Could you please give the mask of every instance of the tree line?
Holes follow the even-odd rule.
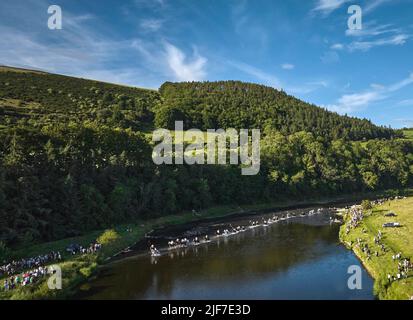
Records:
[[[173,119],[168,116],[175,89],[170,89],[171,84],[164,85],[159,92],[114,86],[106,92],[106,84],[73,79],[61,86],[66,96],[71,93],[81,103],[60,102],[61,94],[38,89],[48,87],[56,91],[59,85],[53,75],[45,75],[44,86],[36,79],[43,75],[15,76],[10,73],[6,76],[0,72],[1,80],[13,84],[6,89],[2,87],[0,98],[12,105],[17,113],[27,112],[28,117],[22,118],[9,113],[0,115],[0,222],[0,247],[13,247],[29,243],[53,240],[82,234],[90,230],[105,228],[118,224],[191,210],[199,210],[219,205],[255,203],[315,196],[324,196],[405,187],[413,183],[413,144],[411,140],[394,138],[395,132],[390,129],[374,126],[365,121],[331,114],[319,109],[301,117],[325,116],[325,123],[340,124],[361,137],[365,133],[365,141],[356,141],[341,133],[333,139],[334,127],[325,126],[326,134],[321,134],[321,124],[313,129],[301,130],[304,125],[298,119],[296,131],[267,123],[281,120],[271,116],[270,108],[263,110],[262,118],[264,122],[261,144],[261,170],[257,176],[242,176],[237,165],[155,165],[151,159],[152,147],[151,137],[142,128],[161,125],[160,121]],[[188,126],[243,127],[245,119],[256,121],[254,117],[235,111],[235,105],[242,100],[237,96],[228,106],[228,114],[218,114],[208,98],[208,104],[195,92],[192,97],[186,91],[184,101],[196,109],[200,103],[209,110],[201,120],[195,114],[181,119],[174,110],[177,119],[189,121]],[[123,104],[125,100],[127,105],[120,108],[122,115],[127,111],[137,115],[132,122],[104,117],[94,117],[102,107],[112,111]],[[248,107],[258,112],[261,106],[270,102],[257,93],[250,93],[256,100],[247,101]],[[35,108],[34,116],[14,104],[16,99],[22,102],[28,109]],[[234,81],[232,90],[253,90],[248,83],[244,88]],[[219,108],[224,108],[223,102],[229,99],[229,93],[222,96],[216,101]],[[23,89],[35,85],[39,93],[27,94]],[[57,112],[63,115],[57,122],[47,117]],[[262,93],[272,95],[267,88],[258,86]],[[181,85],[196,90],[196,83]],[[98,94],[89,88],[103,86]],[[371,135],[379,135],[381,139],[370,139]],[[92,107],[85,99],[96,101]],[[199,84],[200,88],[208,88],[209,84]],[[219,84],[211,84],[215,91]],[[140,108],[137,100],[145,106]],[[315,124],[321,120],[314,118]]]
[[[261,170],[257,176],[241,176],[239,167],[234,165],[191,165],[154,165],[151,158],[152,143],[142,134],[129,129],[71,123],[66,125],[51,125],[39,131],[19,127],[0,131],[1,148],[0,185],[0,239],[9,245],[57,239],[81,234],[89,230],[98,229],[133,220],[176,213],[186,210],[198,210],[218,205],[233,204],[244,204],[318,195],[322,196],[405,187],[412,183],[413,146],[410,141],[396,140],[373,140],[364,145],[360,142],[353,142],[315,137],[312,133],[300,132],[286,136],[276,131],[268,132],[261,142]]]
[[[175,120],[183,120],[187,129],[196,128],[205,130],[213,128],[260,129],[272,128],[284,134],[290,134],[302,131],[310,132],[318,136],[327,136],[332,139],[369,140],[367,139],[400,137],[402,133],[386,127],[374,125],[371,121],[337,114],[311,104],[307,103],[276,89],[261,85],[236,81],[221,81],[217,82],[204,82],[164,83],[159,89],[163,102],[156,105],[155,123],[157,127],[172,129]]]

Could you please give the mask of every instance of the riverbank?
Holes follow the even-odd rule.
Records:
[[[388,201],[380,205],[374,207],[366,212],[364,217],[357,228],[352,228],[348,234],[346,231],[346,223],[340,228],[340,240],[357,255],[365,267],[375,280],[374,291],[375,295],[380,299],[385,300],[404,300],[413,298],[413,275],[411,271],[409,278],[392,281],[388,281],[388,275],[395,276],[398,271],[398,264],[399,260],[393,260],[392,256],[401,252],[403,258],[409,258],[412,262],[413,256],[413,196],[408,198]],[[372,253],[370,259],[367,256],[356,243],[358,238],[370,248],[379,252],[377,257]],[[386,251],[384,254],[379,248],[374,242],[374,237],[377,236],[379,229],[383,234],[381,242],[385,245]],[[396,222],[400,223],[401,227],[397,228],[383,228],[383,223]],[[384,216],[391,212],[396,213],[395,217]],[[349,215],[345,215],[345,222],[349,222]]]
[[[91,232],[83,236],[36,245],[14,251],[12,258],[16,259],[35,256],[52,251],[59,251],[63,254],[63,262],[58,263],[62,270],[62,290],[49,290],[45,281],[6,292],[0,290],[0,299],[62,299],[70,297],[78,287],[96,274],[98,267],[104,264],[115,255],[132,246],[146,236],[144,235],[154,229],[208,219],[220,218],[228,216],[254,213],[259,214],[269,210],[280,210],[291,207],[322,205],[338,202],[353,201],[358,201],[364,198],[374,198],[396,194],[399,192],[390,190],[379,194],[350,195],[338,197],[307,199],[303,201],[283,201],[245,206],[222,206],[208,209],[195,214],[188,212],[177,215],[172,215],[144,221],[137,221],[132,224],[127,224],[114,227],[113,230],[118,237],[104,244],[99,252],[94,254],[74,256],[64,253],[67,246],[74,243],[86,246],[103,234],[104,230]]]

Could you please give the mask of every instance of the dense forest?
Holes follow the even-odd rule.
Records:
[[[246,204],[290,198],[381,190],[387,188],[401,188],[413,183],[413,144],[411,139],[399,139],[401,133],[387,128],[375,126],[370,121],[341,116],[307,104],[276,90],[262,86],[237,82],[165,84],[157,91],[134,88],[44,73],[37,73],[5,68],[0,71],[0,241],[10,247],[26,243],[52,240],[81,234],[88,231],[138,219],[227,204]],[[170,127],[174,120],[184,120],[187,126],[203,129],[212,128],[262,128],[260,174],[253,176],[242,176],[237,165],[166,165],[156,166],[151,159],[152,145],[149,131],[157,126]]]
[[[313,105],[306,103],[283,92],[266,86],[236,81],[222,81],[220,82],[208,82],[166,83],[161,86],[160,91],[163,102],[158,105],[155,122],[158,127],[167,127],[172,129],[175,119],[184,120],[186,129],[195,128],[205,129],[216,128],[254,128],[261,129],[272,128],[284,134],[290,134],[302,131],[311,132],[317,136],[326,136],[332,139],[343,138],[353,140],[361,140],[379,138],[388,138],[400,136],[400,133],[389,128],[376,126],[368,120],[339,115]]]

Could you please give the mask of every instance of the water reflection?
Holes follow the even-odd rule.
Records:
[[[347,288],[347,267],[359,263],[352,253],[338,243],[338,226],[327,224],[316,217],[302,218],[296,218],[264,227],[259,227],[228,237],[221,237],[212,242],[193,247],[171,250],[159,257],[151,257],[147,254],[137,256],[113,263],[90,285],[91,289],[84,294],[85,298],[98,299],[280,299],[372,299],[372,280],[364,271],[363,276],[363,291],[352,291]]]

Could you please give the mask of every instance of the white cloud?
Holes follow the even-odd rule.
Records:
[[[351,0],[317,0],[315,6],[312,10],[314,12],[319,12],[323,14],[323,15],[327,15],[343,6],[345,4],[351,2]],[[363,12],[367,13],[373,10],[379,6],[385,3],[390,2],[390,0],[370,0],[363,8]]]
[[[129,85],[136,85],[152,87],[157,87],[160,81],[152,78],[141,68],[135,65],[124,66],[122,65],[116,66],[107,63],[122,52],[123,53],[127,52],[132,49],[130,43],[126,41],[117,41],[109,39],[94,37],[85,29],[82,37],[72,34],[66,34],[61,36],[66,38],[62,44],[50,45],[42,43],[40,39],[14,29],[5,28],[0,26],[0,32],[3,36],[3,40],[7,42],[0,52],[0,58],[1,64],[32,69],[37,69],[55,73],[63,74],[114,83]],[[95,42],[90,40],[93,38]]]
[[[344,47],[344,45],[340,43],[335,43],[337,44],[333,44],[330,48],[330,49],[335,50],[342,50]]]
[[[166,2],[166,0],[134,0],[133,2],[137,7],[141,8],[150,7],[148,8],[157,7],[161,7],[165,6]]]
[[[359,30],[353,30],[347,29],[345,33],[347,37],[351,37],[356,39],[348,44],[347,48],[350,52],[359,50],[362,51],[367,51],[375,47],[384,46],[397,46],[405,44],[410,37],[410,35],[402,31],[402,29],[393,27],[391,24],[379,25],[374,21],[363,24],[363,28]]]
[[[404,99],[406,100],[399,101],[397,104],[397,105],[402,106],[413,106],[413,99]]]
[[[379,6],[386,3],[390,2],[392,0],[372,0],[365,6],[364,11],[365,12],[369,12],[373,10]]]
[[[176,79],[180,81],[196,81],[203,80],[206,75],[205,67],[206,65],[207,59],[195,53],[193,59],[189,62],[186,56],[180,49],[169,43],[165,43],[165,49],[166,59],[169,67],[173,72]]]
[[[376,36],[384,34],[393,33],[399,33],[401,29],[395,28],[390,24],[381,25],[377,25],[375,21],[372,22],[364,23],[362,27],[362,29],[346,29],[345,34],[347,35],[345,36],[359,37],[363,37]]]
[[[318,86],[326,88],[330,85],[329,84],[328,82],[324,80],[319,80],[321,81],[315,81],[309,82],[309,86],[310,85]]]
[[[328,109],[342,114],[347,113],[351,113],[360,111],[366,108],[372,103],[382,100],[386,99],[390,94],[403,88],[413,83],[413,72],[408,77],[400,81],[387,86],[382,85],[372,84],[369,86],[373,89],[357,93],[349,94],[342,95],[337,101],[337,103],[323,106]]]
[[[388,87],[388,91],[392,92],[397,91],[408,85],[409,85],[413,83],[413,73],[411,73],[408,78],[402,80]]]
[[[328,87],[329,83],[324,80],[318,80],[305,82],[304,84],[298,85],[292,85],[281,82],[279,78],[275,75],[264,71],[248,64],[242,62],[238,62],[233,60],[226,60],[225,63],[226,65],[230,65],[248,75],[253,77],[256,81],[280,90],[283,89],[287,92],[291,94],[307,94],[314,91],[319,89]]]
[[[20,6],[10,2],[6,10],[0,12],[0,32],[2,39],[0,54],[0,64],[28,68],[109,82],[153,88],[157,88],[162,82],[173,79],[182,80],[199,80],[204,78],[206,59],[195,54],[192,60],[187,61],[183,52],[172,45],[165,46],[164,42],[153,37],[145,40],[136,38],[125,38],[121,39],[92,15],[85,15],[75,16],[69,10],[64,10],[63,30],[49,31],[43,20],[39,19],[37,13],[41,13],[48,4],[44,1],[40,0],[31,2],[21,11]],[[4,16],[9,16],[17,21],[12,27],[2,23]],[[146,21],[142,25],[154,30],[159,26],[154,21]],[[157,5],[165,5],[165,2],[157,2]],[[30,31],[25,27],[30,24]],[[25,19],[25,24],[19,23]]]
[[[350,0],[318,0],[316,5],[313,9],[313,11],[317,11],[323,13],[324,15],[328,15],[329,14],[333,11],[339,8],[344,4],[348,2],[350,2]]]
[[[329,85],[328,81],[323,80],[319,80],[321,81],[311,81],[299,86],[290,86],[285,89],[288,93],[295,94],[307,94],[323,88],[327,88]]]
[[[152,32],[157,31],[162,27],[163,21],[159,19],[145,19],[140,22],[140,27],[146,31],[150,31]]]
[[[385,86],[380,84],[375,83],[371,83],[373,84],[370,84],[370,87],[373,89],[377,90],[381,90],[385,89]]]
[[[281,68],[287,70],[291,70],[295,68],[295,65],[289,63],[285,63],[281,65]]]
[[[347,94],[342,96],[338,99],[337,104],[335,104],[324,106],[329,110],[344,114],[345,113],[350,113],[362,110],[371,103],[380,100],[384,98],[380,93],[373,91],[368,92],[350,94]]]
[[[88,66],[94,66],[105,61],[110,56],[114,53],[115,48],[124,48],[125,44],[120,42],[99,36],[93,33],[85,26],[81,23],[82,19],[71,18],[66,11],[63,29],[52,33],[47,34],[54,43],[50,44],[43,42],[43,33],[38,36],[35,30],[31,33],[27,32],[23,32],[14,28],[0,26],[0,32],[4,41],[0,55],[0,60],[4,64],[39,68],[53,72],[73,72],[77,69],[81,70],[88,69]]]
[[[347,46],[350,51],[356,51],[358,50],[363,51],[367,51],[374,47],[391,45],[396,46],[404,45],[409,38],[409,35],[405,34],[401,34],[386,38],[385,38],[368,41],[355,41],[351,43]]]
[[[120,38],[111,29],[101,23],[93,15],[83,15],[75,16],[69,10],[64,10],[63,30],[49,31],[43,19],[38,19],[38,15],[42,13],[47,5],[46,1],[30,1],[22,10],[19,4],[11,3],[0,13],[0,32],[2,39],[0,54],[0,63],[6,65],[43,70],[50,72],[121,84],[153,88],[157,88],[164,81],[177,78],[171,69],[173,65],[178,75],[186,72],[189,78],[200,78],[203,74],[202,64],[203,58],[191,64],[182,63],[183,71],[179,71],[179,65],[175,64],[173,59],[168,60],[162,42],[154,38],[146,40],[131,38]],[[9,26],[3,22],[6,15],[17,22]],[[147,27],[155,28],[155,23],[145,23]],[[30,29],[25,28],[30,24]]]

